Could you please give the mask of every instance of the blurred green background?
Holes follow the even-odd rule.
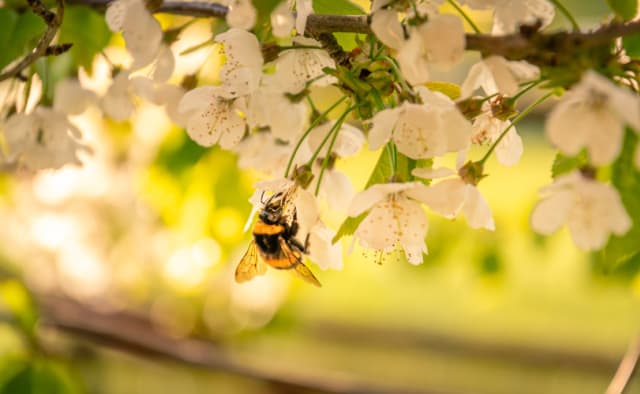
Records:
[[[238,169],[234,153],[200,147],[165,120],[163,109],[141,103],[137,116],[124,123],[105,122],[95,110],[77,118],[95,150],[82,167],[31,175],[0,175],[0,340],[0,393],[291,393],[296,392],[543,393],[603,393],[628,345],[640,332],[640,274],[636,266],[605,267],[593,256],[577,251],[565,229],[551,237],[536,236],[527,223],[539,188],[549,183],[554,152],[543,139],[543,113],[533,116],[517,127],[525,142],[524,158],[512,169],[489,161],[489,177],[479,185],[493,209],[497,231],[471,231],[463,220],[451,221],[431,215],[427,244],[430,252],[422,266],[410,266],[399,252],[381,258],[356,247],[346,258],[342,271],[322,271],[311,265],[324,287],[317,289],[274,269],[244,285],[233,283],[233,271],[251,238],[242,228],[251,208],[247,200],[261,174]],[[359,189],[364,185],[379,153],[364,150],[356,159],[337,163]],[[565,2],[587,27],[599,23],[607,12],[605,2]],[[335,229],[345,215],[335,212],[326,218]],[[635,380],[626,393],[640,393],[640,381]],[[558,15],[555,26],[566,26]],[[477,17],[488,23],[486,12]],[[344,239],[345,252],[352,240]]]

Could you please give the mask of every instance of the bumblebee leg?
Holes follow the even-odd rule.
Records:
[[[307,248],[301,244],[298,240],[294,238],[289,238],[288,242],[292,248],[301,253],[307,253]],[[307,239],[305,242],[305,246],[308,242],[308,237],[307,235]]]

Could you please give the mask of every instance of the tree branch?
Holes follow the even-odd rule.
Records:
[[[57,0],[58,9],[54,14],[45,8],[41,1],[37,0],[29,0],[28,2],[33,11],[43,19],[47,25],[47,29],[41,37],[36,47],[27,55],[4,72],[0,74],[0,81],[2,81],[17,76],[20,72],[28,67],[41,57],[46,55],[50,44],[55,36],[62,22],[64,13],[64,5],[63,0]]]
[[[499,55],[511,60],[525,60],[533,64],[540,66],[550,65],[555,66],[574,60],[574,54],[581,50],[599,47],[612,43],[615,38],[640,33],[640,20],[624,24],[615,22],[589,32],[569,32],[563,31],[551,33],[542,33],[534,31],[498,36],[486,34],[466,34],[466,49],[480,52],[484,55]],[[306,33],[316,36],[323,33],[344,32],[367,34],[371,33],[368,15],[332,15],[310,14],[307,20]],[[226,17],[227,7],[217,3],[197,2],[165,1],[155,12],[206,18],[210,17],[217,18]],[[70,0],[71,3],[88,5],[97,8],[104,9],[111,0]]]

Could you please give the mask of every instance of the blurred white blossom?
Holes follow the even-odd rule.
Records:
[[[276,71],[274,76],[277,84],[285,92],[294,94],[302,91],[308,82],[312,82],[312,86],[326,86],[336,82],[335,77],[324,74],[323,68],[327,67],[335,69],[336,66],[334,61],[325,50],[321,48],[321,44],[317,41],[311,38],[303,37],[294,37],[294,44],[304,46],[317,47],[318,49],[311,48],[299,49],[291,49],[281,52],[275,61]]]
[[[632,222],[623,205],[617,190],[613,187],[585,177],[577,171],[556,178],[552,184],[542,189],[543,200],[538,203],[532,212],[531,223],[534,230],[541,234],[548,235],[554,232],[564,224],[566,224],[575,244],[583,250],[597,250],[602,248],[608,240],[610,234],[623,235],[631,228]]]
[[[511,166],[518,163],[523,153],[523,144],[522,139],[517,132],[516,127],[511,125],[511,121],[507,120],[502,120],[494,116],[489,103],[485,102],[484,112],[474,118],[472,125],[472,133],[471,140],[474,144],[481,145],[493,145],[506,129],[510,128],[507,133],[497,145],[495,149],[496,158],[500,164],[507,166]]]
[[[559,150],[568,155],[577,155],[583,147],[587,149],[591,163],[597,166],[609,164],[619,155],[623,141],[625,124],[640,132],[640,98],[627,89],[617,86],[606,78],[592,71],[588,71],[583,75],[582,80],[569,91],[560,103],[555,106],[548,117],[545,127],[547,137]]]
[[[293,29],[295,25],[295,20],[293,14],[289,5],[287,1],[282,1],[279,5],[275,7],[270,16],[271,26],[273,35],[280,38],[286,37],[290,36]]]
[[[555,16],[555,7],[550,1],[546,0],[460,0],[460,3],[465,4],[474,9],[494,9],[493,26],[492,33],[497,35],[513,33],[517,32],[520,25],[541,22],[541,28],[548,26]]]
[[[240,29],[249,30],[253,28],[257,19],[257,12],[251,1],[252,0],[232,0],[228,2],[228,11],[226,15],[226,21],[229,26],[233,28],[238,28]]]
[[[485,58],[471,67],[467,76],[461,87],[461,97],[468,97],[478,88],[482,88],[486,95],[491,95],[497,93],[509,96],[516,94],[520,88],[518,83],[534,80],[539,77],[539,68],[524,61],[509,61],[500,56],[493,55]]]

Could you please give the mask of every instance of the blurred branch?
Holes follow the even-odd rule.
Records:
[[[583,50],[612,44],[617,37],[632,35],[640,32],[640,20],[627,23],[612,22],[590,32],[569,32],[563,31],[551,33],[545,33],[537,32],[535,26],[523,26],[521,32],[500,36],[485,34],[466,34],[466,49],[480,52],[484,55],[499,55],[511,60],[525,60],[538,66],[549,65],[556,65],[575,60],[574,54]],[[332,15],[310,14],[307,21],[307,33],[319,34],[323,33],[344,32],[370,34],[370,30],[368,15]],[[220,4],[204,2],[188,2],[166,1],[155,11],[159,12],[205,18],[209,17],[220,18],[226,16],[227,7]],[[103,10],[113,0],[69,0],[73,3],[88,5]]]
[[[68,299],[48,295],[40,298],[42,325],[61,330],[111,348],[146,356],[159,357],[210,369],[220,370],[252,379],[264,381],[277,387],[295,392],[311,389],[334,393],[370,393],[374,394],[411,393],[405,389],[380,387],[342,375],[336,376],[326,371],[319,371],[314,375],[308,374],[300,368],[294,370],[283,366],[279,369],[271,362],[269,368],[252,365],[246,360],[235,357],[222,347],[213,343],[202,340],[186,338],[179,339],[163,334],[148,320],[140,316],[124,312],[103,313]]]
[[[623,393],[634,374],[637,369],[638,363],[640,356],[640,336],[631,342],[617,369],[615,374],[606,391],[606,394],[619,394]]]
[[[63,0],[57,0],[57,10],[55,13],[48,10],[40,0],[26,0],[35,14],[41,17],[47,25],[45,32],[41,37],[36,47],[28,54],[19,61],[2,73],[0,75],[0,81],[2,81],[19,75],[19,73],[28,67],[41,57],[47,55],[51,52],[50,45],[56,34],[62,22],[64,13],[64,5]]]

